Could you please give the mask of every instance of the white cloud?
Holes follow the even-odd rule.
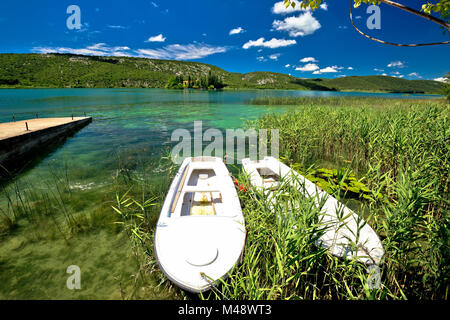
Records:
[[[383,71],[385,70],[381,69],[374,68],[374,71],[381,72],[385,72]]]
[[[33,52],[44,53],[67,53],[83,55],[108,56],[136,56],[145,58],[182,60],[199,59],[217,53],[222,53],[227,51],[227,47],[215,47],[205,44],[201,44],[197,43],[185,45],[176,44],[157,49],[140,49],[131,51],[130,47],[124,46],[119,46],[111,47],[104,43],[99,43],[83,48],[72,48],[60,47],[56,48],[46,47],[36,47],[32,49]]]
[[[83,55],[106,56],[130,56],[129,52],[130,48],[126,46],[121,46],[111,47],[104,43],[99,43],[92,45],[85,48],[79,48],[57,47],[36,47],[32,49],[33,52],[44,53],[59,53]]]
[[[279,53],[275,53],[277,54],[273,54],[269,56],[269,59],[274,60],[278,60],[278,58],[279,58],[281,54]]]
[[[338,68],[339,69],[342,67],[333,66],[332,67],[328,67],[321,69],[320,70],[321,73],[334,73],[338,72]]]
[[[390,63],[386,66],[389,67],[393,67],[402,68],[404,67],[404,63],[401,61],[394,61]]]
[[[322,73],[318,70],[316,71],[314,71],[313,74],[320,74]]]
[[[239,34],[245,32],[245,30],[241,27],[240,27],[230,30],[229,35]]]
[[[216,47],[205,44],[194,43],[194,44],[183,45],[177,44],[169,45],[165,47],[158,49],[139,49],[135,51],[140,55],[138,56],[157,59],[168,59],[183,60],[200,59],[207,56],[218,53],[222,53],[227,51],[227,47]]]
[[[289,68],[290,66],[290,64],[286,64],[285,67],[285,68]]]
[[[309,8],[305,9],[301,8],[299,1],[295,0],[291,1],[295,3],[295,7],[289,6],[286,8],[284,1],[280,1],[275,3],[271,10],[272,10],[273,13],[278,14],[288,14],[301,11],[303,12],[312,10]],[[321,3],[323,4],[320,4],[319,8],[325,11],[329,10],[328,9],[328,5],[325,3]]]
[[[314,62],[319,62],[313,57],[306,57],[302,59],[299,61],[303,63]]]
[[[382,73],[382,76],[387,76],[387,74],[386,73]]]
[[[264,56],[263,56],[256,57],[257,60],[262,62],[263,61],[267,61],[267,60]]]
[[[295,5],[294,9],[292,6],[287,7],[284,5],[284,1],[282,1],[275,3],[272,9],[272,12],[276,14],[287,14],[299,11],[307,11],[303,9],[302,9],[298,1],[294,0]]]
[[[294,70],[305,72],[307,71],[311,72],[309,71],[314,71],[319,69],[318,65],[317,65],[313,63],[309,63],[302,67],[298,67]]]
[[[273,21],[273,26],[275,30],[280,31],[285,31],[289,33],[289,35],[293,37],[304,36],[312,34],[317,30],[321,28],[320,23],[312,16],[311,12],[307,12],[296,17],[294,16],[285,18],[283,21],[277,20]]]
[[[410,77],[422,78],[418,73],[414,72],[411,73],[407,75]]]
[[[152,7],[158,8],[159,7],[158,4],[154,3],[156,2],[152,2],[150,3],[154,6]]]
[[[354,68],[353,67],[349,67],[346,69],[350,70],[354,70]]]
[[[444,77],[439,77],[432,80],[445,83],[448,83],[449,82],[448,79],[447,79]]]
[[[158,34],[160,35],[150,37],[149,39],[144,42],[163,42],[167,39],[161,34]]]
[[[108,28],[115,29],[126,29],[128,28],[123,26],[117,25],[108,25]]]
[[[244,49],[248,49],[251,47],[261,47],[274,48],[290,46],[296,44],[296,40],[289,40],[272,38],[271,40],[267,41],[265,41],[265,37],[264,39],[263,37],[256,40],[255,41],[251,40],[244,44],[243,47]]]

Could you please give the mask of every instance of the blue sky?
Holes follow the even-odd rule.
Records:
[[[226,1],[201,0],[195,1],[118,1],[52,0],[28,1],[19,0],[0,2],[0,53],[42,53],[53,52],[141,57],[195,61],[213,64],[231,72],[274,71],[307,78],[320,77],[330,78],[355,75],[386,75],[402,77],[408,79],[439,79],[450,70],[450,45],[410,48],[389,46],[374,42],[360,35],[352,26],[349,19],[349,2],[345,0],[324,0],[322,7],[314,12],[284,9],[281,2],[276,0]],[[355,23],[363,31],[375,37],[394,42],[411,43],[445,41],[450,39],[438,25],[394,8],[380,4],[381,29],[368,30],[366,23],[371,14],[366,12],[366,4],[354,10]],[[71,5],[77,5],[81,12],[81,29],[68,29],[66,22],[70,15],[66,9]],[[399,1],[418,9],[424,1]]]

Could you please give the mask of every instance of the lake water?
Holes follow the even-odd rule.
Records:
[[[0,122],[12,121],[12,115],[18,120],[34,118],[38,112],[39,117],[60,117],[81,116],[85,113],[93,117],[94,121],[36,164],[31,170],[27,170],[25,176],[40,181],[52,163],[52,168],[64,165],[72,171],[76,171],[79,181],[72,181],[78,185],[92,185],[108,178],[117,166],[118,153],[124,159],[157,156],[171,145],[170,139],[172,131],[178,128],[192,129],[194,120],[203,120],[203,128],[212,127],[222,129],[242,127],[243,120],[256,119],[262,114],[269,112],[281,112],[286,108],[275,107],[253,106],[245,103],[253,98],[271,96],[365,96],[403,98],[427,98],[427,95],[412,95],[369,93],[355,93],[279,90],[217,91],[138,89],[6,89],[0,91]]]
[[[172,131],[178,128],[193,130],[194,121],[203,120],[203,128],[229,129],[242,127],[245,120],[257,119],[260,115],[270,112],[281,112],[291,107],[276,107],[256,106],[245,103],[253,98],[271,96],[368,96],[398,98],[429,98],[425,95],[415,95],[274,90],[224,91],[211,91],[143,89],[6,89],[0,91],[0,122],[10,122],[14,114],[16,120],[34,118],[37,112],[40,117],[64,117],[88,115],[93,117],[93,122],[37,160],[13,182],[15,186],[44,192],[52,187],[53,176],[58,172],[65,174],[73,194],[81,193],[73,210],[88,212],[102,202],[114,200],[114,192],[106,186],[112,182],[119,168],[138,169],[140,161],[145,162],[149,159],[157,159],[166,153],[174,143],[170,141]],[[61,298],[121,298],[121,291],[118,278],[127,280],[135,272],[126,239],[106,233],[76,235],[67,243],[62,239],[51,240],[29,235],[37,233],[25,223],[5,239],[0,239],[0,298],[44,298],[48,299]],[[65,289],[65,268],[71,264],[80,265],[85,275],[84,288],[79,294]],[[0,214],[8,210],[6,198],[0,195]],[[160,168],[155,165],[148,167],[154,177],[158,176]],[[167,297],[155,291],[143,297],[163,298]],[[110,202],[103,206],[113,214]],[[91,207],[85,207],[88,201]]]

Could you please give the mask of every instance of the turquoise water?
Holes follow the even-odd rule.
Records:
[[[43,158],[22,175],[35,181],[43,181],[45,175],[57,168],[68,168],[76,185],[90,185],[101,184],[115,173],[119,159],[130,163],[135,160],[159,157],[163,151],[168,150],[173,144],[170,140],[172,131],[178,128],[193,129],[194,120],[202,120],[204,129],[211,127],[222,129],[242,127],[244,120],[257,119],[261,114],[269,112],[281,112],[286,108],[275,107],[253,106],[245,103],[253,98],[271,96],[365,96],[403,98],[427,98],[427,95],[412,95],[369,93],[351,93],[283,90],[206,91],[190,90],[132,89],[0,89],[0,122],[10,122],[13,116],[18,120],[34,118],[38,112],[39,117],[63,117],[88,115],[93,117],[94,121],[69,139],[61,146]]]

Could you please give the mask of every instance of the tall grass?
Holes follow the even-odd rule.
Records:
[[[249,125],[262,129],[279,128],[281,153],[289,159],[290,164],[295,163],[305,166],[318,163],[331,163],[339,167],[348,166],[362,178],[374,193],[382,193],[386,196],[381,199],[375,196],[362,206],[372,214],[372,225],[381,236],[386,252],[384,270],[385,284],[396,297],[421,298],[446,298],[448,293],[449,267],[449,171],[450,167],[449,104],[444,101],[390,101],[375,99],[373,106],[367,98],[364,105],[358,105],[361,99],[349,99],[347,106],[344,99],[305,99],[300,99],[294,111],[279,115],[267,115]]]

